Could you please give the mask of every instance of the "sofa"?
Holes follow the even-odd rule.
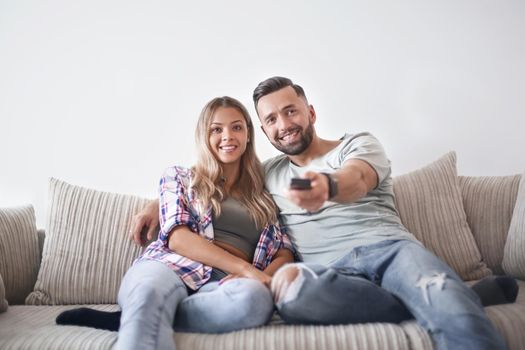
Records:
[[[84,305],[102,310],[117,310],[116,298],[121,278],[142,250],[126,237],[132,218],[149,200],[135,196],[105,192],[73,185],[53,178],[49,182],[48,204],[45,230],[37,230],[35,223],[35,214],[31,205],[0,209],[0,349],[111,349],[119,333],[83,327],[55,325],[55,318],[62,311]],[[457,176],[455,152],[451,152],[417,170],[394,178],[396,206],[403,223],[422,243],[450,265],[468,284],[491,274],[508,274],[517,278],[520,290],[515,303],[485,307],[486,313],[505,340],[510,350],[525,349],[525,176]],[[267,326],[224,334],[174,333],[177,349],[185,350],[208,349],[302,349],[433,349],[432,341],[427,333],[411,319],[400,324],[378,323],[324,326],[304,325],[285,325],[276,313]]]

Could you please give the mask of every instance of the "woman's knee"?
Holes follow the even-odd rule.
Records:
[[[119,303],[123,309],[128,305],[132,304],[135,308],[143,306],[146,307],[154,307],[162,305],[166,300],[168,296],[165,292],[160,290],[156,285],[152,285],[148,283],[139,283],[141,282],[135,284],[133,288],[124,293],[119,293]]]
[[[223,285],[224,291],[228,296],[232,305],[236,306],[235,318],[238,319],[235,321],[248,327],[253,327],[265,324],[269,321],[273,313],[274,307],[272,296],[270,290],[265,285],[258,281],[252,279],[240,278],[235,280],[229,281]]]
[[[161,306],[167,303],[171,302],[175,303],[181,299],[187,296],[187,291],[179,277],[178,277],[173,273],[162,280],[163,281],[146,279],[135,278],[132,280],[128,280],[126,284],[121,286],[118,297],[118,301],[121,307],[124,308],[132,304],[134,308],[145,307],[152,307]]]
[[[257,280],[246,278],[239,278],[227,282],[223,285],[224,291],[230,298],[234,302],[238,303],[238,305],[249,306],[256,302],[263,306],[273,305],[270,289]]]

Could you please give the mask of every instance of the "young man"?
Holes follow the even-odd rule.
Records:
[[[390,164],[380,143],[370,133],[346,134],[342,139],[334,141],[321,139],[315,132],[316,112],[307,100],[303,89],[286,78],[274,77],[259,83],[253,94],[255,106],[264,132],[272,144],[284,154],[265,162],[266,184],[280,210],[281,219],[303,263],[289,264],[280,269],[273,278],[271,288],[281,317],[288,323],[311,324],[340,324],[370,322],[399,322],[413,316],[430,333],[437,349],[505,349],[504,342],[484,313],[477,295],[465,285],[453,270],[421,245],[403,226],[397,214],[394,203]],[[157,208],[155,203],[136,217],[131,233],[138,242],[142,226],[149,226],[148,238],[154,234]],[[310,188],[291,189],[290,184],[293,177],[310,179]]]
[[[282,219],[304,263],[286,265],[273,277],[272,290],[276,304],[283,319],[296,323],[350,323],[362,315],[354,315],[354,311],[363,309],[364,302],[373,310],[376,297],[386,290],[401,300],[421,325],[429,331],[437,349],[505,349],[504,342],[484,313],[483,309],[475,293],[465,285],[452,269],[421,245],[403,226],[395,210],[390,164],[380,143],[369,133],[346,135],[339,141],[322,140],[315,132],[316,112],[309,104],[302,88],[286,78],[274,77],[261,82],[254,91],[253,98],[264,132],[272,144],[284,154],[265,162],[266,186],[280,209]],[[311,189],[290,189],[289,184],[292,177],[311,179]],[[395,317],[399,310],[391,310]]]

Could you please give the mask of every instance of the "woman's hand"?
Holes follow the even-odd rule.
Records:
[[[242,277],[247,278],[251,278],[259,281],[265,285],[266,287],[270,288],[271,282],[271,276],[270,276],[254,267],[254,266],[250,264],[246,264],[239,273],[234,274],[230,274],[220,280],[219,285],[229,280]]]
[[[152,240],[156,232],[157,228],[159,224],[159,204],[158,200],[153,200],[146,205],[139,213],[133,216],[132,221],[131,227],[129,232],[129,236],[137,245],[144,246],[148,241]],[[143,230],[147,229],[147,233],[143,234]]]

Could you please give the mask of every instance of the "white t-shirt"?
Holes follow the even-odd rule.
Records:
[[[385,154],[383,147],[376,138],[369,133],[365,132],[351,135],[346,133],[338,146],[321,157],[312,160],[309,165],[302,167],[296,166],[284,154],[268,160],[264,163],[266,186],[280,210],[281,220],[304,262],[330,265],[356,247],[373,244],[384,240],[415,239],[402,224],[395,208],[390,163]],[[344,204],[327,201],[318,212],[309,213],[288,200],[284,195],[283,189],[288,188],[292,177],[299,177],[308,171],[332,173],[339,169],[348,159],[360,159],[371,165],[378,175],[378,185],[364,197],[352,203]]]

